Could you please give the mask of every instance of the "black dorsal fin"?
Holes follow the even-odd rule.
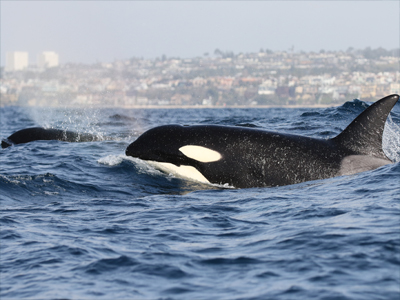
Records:
[[[387,159],[387,158],[382,149],[382,138],[385,122],[391,110],[398,100],[400,95],[394,94],[386,97],[374,103],[364,111],[354,120],[349,124],[345,130],[332,140],[349,150],[350,150],[357,154],[370,155],[380,158]]]

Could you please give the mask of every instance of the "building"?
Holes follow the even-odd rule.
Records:
[[[59,57],[57,53],[49,51],[48,51],[40,53],[37,57],[37,64],[38,68],[46,68],[57,67],[59,64]]]
[[[28,53],[26,52],[7,52],[6,55],[6,62],[5,71],[16,71],[23,70],[28,67]]]

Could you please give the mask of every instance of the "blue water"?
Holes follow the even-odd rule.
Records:
[[[395,163],[369,172],[288,186],[271,188],[232,189],[191,182],[162,173],[142,161],[124,156],[125,148],[144,131],[157,125],[174,123],[185,124],[218,124],[248,126],[320,138],[333,137],[346,127],[369,104],[355,100],[334,108],[208,109],[133,110],[113,109],[55,109],[6,107],[0,108],[1,139],[25,127],[44,126],[93,133],[105,139],[97,142],[71,143],[55,141],[37,141],[0,150],[0,196],[1,214],[0,259],[0,299],[281,299],[400,299],[400,103],[396,104],[387,122],[384,135],[384,150]]]

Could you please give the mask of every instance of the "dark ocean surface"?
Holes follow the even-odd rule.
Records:
[[[320,138],[334,137],[369,105],[356,99],[334,108],[206,109],[57,109],[6,107],[0,108],[1,139],[22,128],[41,126],[92,133],[105,138],[101,141],[80,143],[52,141],[37,141],[0,150],[0,248],[0,299],[313,299],[400,299],[400,103],[396,104],[389,117],[385,129],[383,147],[386,153],[395,163],[369,172],[287,186],[271,188],[233,189],[187,181],[159,171],[142,161],[124,156],[125,148],[144,131],[160,124],[215,124],[247,126]]]

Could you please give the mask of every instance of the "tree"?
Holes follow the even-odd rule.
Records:
[[[214,54],[218,56],[222,56],[221,57],[223,56],[223,52],[221,50],[217,48],[216,50],[215,48]]]

